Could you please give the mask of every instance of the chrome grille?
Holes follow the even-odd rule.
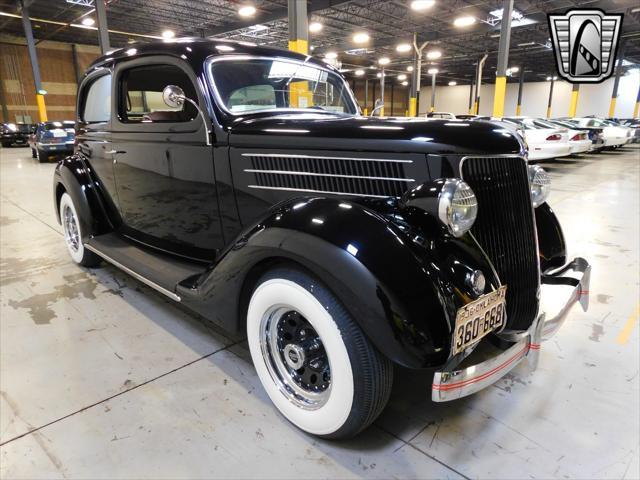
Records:
[[[243,170],[247,173],[254,174],[255,184],[249,184],[249,188],[320,193],[327,193],[382,198],[391,196],[400,197],[416,180],[405,176],[405,165],[413,163],[412,160],[384,159],[275,154],[243,153],[242,157],[250,157],[252,167]]]
[[[539,268],[534,219],[529,189],[527,166],[524,159],[511,157],[474,157],[463,160],[461,167],[461,175],[474,191],[478,200],[478,215],[471,232],[491,260],[503,284],[507,284],[507,329],[526,330],[536,317],[538,309]]]

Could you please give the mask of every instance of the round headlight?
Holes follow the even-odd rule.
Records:
[[[458,179],[447,179],[444,184],[438,198],[438,215],[440,219],[447,227],[452,235],[456,237],[460,237],[471,228],[476,219],[478,207],[476,197],[470,186],[463,181]]]
[[[549,175],[542,167],[535,165],[530,165],[528,168],[528,172],[529,178],[531,199],[534,207],[537,207],[545,202],[549,195],[551,180]]]

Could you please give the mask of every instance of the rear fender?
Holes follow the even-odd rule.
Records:
[[[54,201],[56,217],[60,224],[59,200],[63,192],[68,193],[71,197],[78,214],[81,230],[84,236],[91,236],[109,232],[113,229],[104,211],[95,182],[81,154],[74,154],[59,161],[54,172]]]
[[[215,319],[229,329],[241,330],[244,325],[247,302],[258,276],[255,269],[277,262],[293,263],[307,270],[329,287],[355,319],[371,341],[383,354],[396,363],[412,368],[436,366],[443,364],[449,356],[456,309],[475,298],[464,280],[469,271],[481,269],[487,277],[487,292],[499,284],[485,258],[469,236],[458,239],[446,235],[434,219],[405,217],[400,209],[395,210],[395,219],[354,202],[323,198],[291,200],[275,208],[257,224],[240,237],[212,269],[189,285],[177,287],[184,303],[210,318],[215,311]]]

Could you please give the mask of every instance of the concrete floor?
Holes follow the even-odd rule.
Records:
[[[390,404],[376,424],[353,441],[342,442],[320,441],[297,430],[279,415],[263,392],[250,362],[246,347],[201,324],[196,318],[112,266],[86,270],[71,264],[53,213],[51,183],[53,164],[37,164],[27,149],[0,149],[0,327],[0,478],[250,478],[478,478],[639,478],[639,296],[640,150],[635,145],[620,151],[546,163],[554,181],[551,203],[563,223],[571,254],[586,256],[593,265],[590,311],[585,315],[576,307],[558,335],[542,347],[540,368],[532,375],[523,364],[497,384],[474,396],[447,404],[434,404],[429,399],[430,375],[399,370]]]

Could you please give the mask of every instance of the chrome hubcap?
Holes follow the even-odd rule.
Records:
[[[80,237],[76,219],[74,213],[68,205],[65,205],[63,212],[63,220],[65,239],[68,246],[73,252],[77,252],[79,248],[80,244]]]
[[[262,355],[272,378],[282,393],[295,405],[308,410],[315,410],[325,404],[329,397],[331,386],[331,372],[329,360],[320,337],[312,326],[301,314],[291,307],[281,306],[273,308],[264,315],[260,325],[260,340]]]

